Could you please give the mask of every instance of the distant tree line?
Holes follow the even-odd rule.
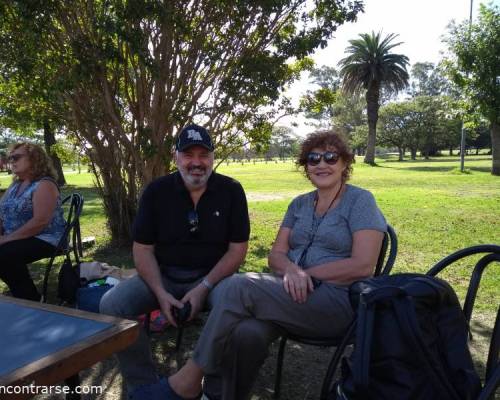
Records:
[[[408,58],[401,54],[394,53],[393,49],[401,43],[392,42],[397,36],[391,34],[381,38],[381,33],[362,34],[356,39],[350,41],[350,46],[346,49],[347,57],[340,61],[338,70],[331,65],[313,69],[310,75],[312,83],[317,85],[318,89],[306,91],[301,100],[300,108],[308,118],[315,120],[317,127],[331,126],[344,132],[359,155],[365,155],[365,163],[374,164],[375,145],[397,149],[401,161],[408,150],[412,159],[419,153],[426,158],[439,154],[445,150],[451,154],[459,147],[462,125],[466,133],[466,149],[488,149],[492,157],[492,174],[500,175],[500,8],[493,4],[480,6],[478,21],[469,28],[468,22],[451,25],[445,40],[449,49],[447,56],[437,65],[427,62],[414,63],[410,74],[406,72]]]

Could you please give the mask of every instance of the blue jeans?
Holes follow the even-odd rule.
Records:
[[[134,319],[139,315],[148,313],[159,308],[159,304],[154,294],[146,283],[137,275],[120,283],[104,295],[100,303],[100,313],[123,318]],[[144,329],[141,329],[138,338],[134,344],[117,354],[119,365],[129,393],[138,385],[154,383],[159,379],[153,360],[149,338]],[[176,283],[162,275],[162,282],[165,289],[176,298],[180,298],[192,288],[198,285],[201,279],[191,283]],[[224,279],[211,290],[207,298],[207,304],[211,309],[221,298],[228,280]]]

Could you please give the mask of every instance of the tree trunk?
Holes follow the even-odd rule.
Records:
[[[66,183],[65,178],[62,167],[62,164],[59,158],[55,152],[51,150],[51,147],[56,144],[56,141],[54,133],[51,128],[48,120],[44,119],[43,123],[44,137],[44,141],[45,149],[47,153],[50,157],[52,161],[54,167],[57,173],[57,182],[59,186],[64,186]]]
[[[451,146],[449,149],[449,155],[452,156],[453,156],[453,149]]]
[[[412,160],[416,160],[416,156],[417,150],[416,148],[412,148],[410,149],[411,151],[411,158]]]
[[[399,161],[403,161],[404,157],[404,152],[403,148],[399,147],[398,146],[399,160]]]
[[[492,150],[492,168],[491,173],[494,175],[500,176],[500,124],[495,122],[491,122],[490,129],[491,140]]]
[[[376,127],[378,119],[379,99],[380,90],[379,85],[376,81],[367,91],[366,96],[367,108],[368,130],[367,146],[365,155],[364,162],[371,165],[375,165],[375,156],[376,134]]]

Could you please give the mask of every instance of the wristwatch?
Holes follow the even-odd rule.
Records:
[[[209,282],[207,278],[203,278],[203,280],[201,282],[202,285],[205,286],[210,292],[213,289],[214,285]]]

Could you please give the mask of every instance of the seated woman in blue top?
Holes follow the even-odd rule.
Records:
[[[8,158],[14,178],[13,182],[0,200],[0,277],[7,285],[13,296],[36,301],[40,300],[40,296],[28,271],[27,264],[37,260],[51,256],[64,231],[65,225],[59,190],[56,181],[56,173],[52,166],[50,158],[40,146],[29,143],[17,143],[12,146]]]
[[[187,399],[196,397],[202,389],[202,377],[206,376],[204,391],[209,399],[246,399],[250,397],[251,389],[260,367],[266,358],[269,344],[284,331],[306,337],[342,337],[353,317],[348,298],[347,286],[354,281],[372,276],[386,229],[386,222],[371,193],[358,187],[347,184],[355,157],[341,136],[331,131],[323,131],[310,134],[303,143],[298,161],[315,190],[297,197],[290,204],[268,258],[273,274],[239,274],[229,278],[223,299],[214,306],[204,327],[191,359],[175,374],[159,382],[148,392],[166,399]],[[222,385],[211,385],[212,375],[220,375]]]

